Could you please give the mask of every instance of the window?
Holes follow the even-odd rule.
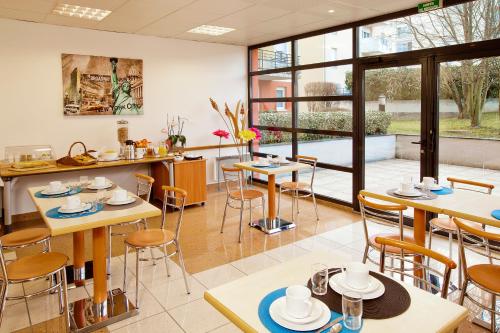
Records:
[[[276,97],[278,98],[282,98],[286,96],[286,88],[284,87],[277,87],[276,90]],[[276,110],[279,111],[285,111],[286,109],[284,100],[283,102],[276,102]]]
[[[251,70],[256,71],[273,69],[289,67],[292,65],[291,56],[291,43],[287,42],[264,47],[252,50],[251,55]]]
[[[370,32],[363,30],[361,31],[362,37],[363,38],[369,38],[370,36]]]
[[[331,33],[323,34],[316,36],[300,39],[297,42],[297,47],[296,64],[300,65],[347,59],[352,58],[352,28]]]
[[[352,75],[352,65],[326,67],[297,71],[296,74],[298,96],[346,96],[351,95],[350,86]]]

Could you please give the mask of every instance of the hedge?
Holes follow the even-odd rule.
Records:
[[[341,111],[332,111],[328,112],[300,112],[298,115],[298,127],[300,128],[344,131],[347,132],[352,132],[352,113]],[[389,113],[377,111],[367,111],[365,115],[365,126],[367,135],[379,135],[386,134],[391,121],[391,116]],[[259,124],[263,126],[290,127],[292,122],[290,112],[262,111],[259,114]],[[291,133],[280,131],[262,131],[262,139],[259,141],[264,144],[275,143],[286,143],[291,142]],[[321,135],[305,133],[298,134],[298,141],[312,141],[329,138],[325,135]]]

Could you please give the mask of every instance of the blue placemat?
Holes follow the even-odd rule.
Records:
[[[278,168],[281,166],[279,165],[270,165],[266,166],[252,165],[253,167],[260,168]]]
[[[497,219],[500,220],[500,209],[496,210],[495,210],[491,212],[491,216],[492,216]]]
[[[104,208],[104,204],[100,203],[97,203],[94,207],[94,204],[91,209],[82,212],[69,214],[64,214],[57,212],[60,207],[60,206],[53,208],[49,210],[45,213],[47,217],[56,219],[60,219],[75,218],[87,216],[95,214],[102,210]]]
[[[441,187],[443,188],[439,190],[432,190],[431,192],[437,195],[446,195],[451,194],[453,193],[453,189],[445,187]]]
[[[270,293],[263,298],[259,305],[258,312],[259,317],[262,323],[270,332],[277,333],[295,333],[299,331],[297,331],[288,329],[281,326],[273,321],[269,313],[269,309],[271,304],[277,299],[284,296],[286,292],[286,288],[281,288]],[[330,322],[338,317],[343,315],[333,311],[331,312],[332,316]],[[342,333],[358,332],[360,331],[356,331],[350,330],[343,326]],[[331,329],[329,328],[321,332],[322,333],[328,332]],[[306,332],[316,332],[314,331],[303,331]]]
[[[72,187],[71,190],[65,193],[63,193],[55,195],[46,195],[42,194],[43,189],[35,193],[35,197],[40,198],[57,198],[69,196],[80,193],[82,190],[82,188],[78,186],[79,187]]]

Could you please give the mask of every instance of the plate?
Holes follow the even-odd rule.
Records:
[[[105,185],[103,186],[97,186],[92,182],[86,187],[89,189],[96,190],[105,189],[109,188],[113,186],[113,183],[111,181],[107,181]]]
[[[120,160],[120,157],[115,157],[117,158],[111,159],[99,158],[98,161],[101,162],[109,162],[116,161]]]
[[[369,276],[369,282],[367,287],[362,289],[353,287],[346,283],[345,278],[345,273],[338,273],[340,274],[336,274],[331,278],[335,277],[335,282],[346,289],[360,293],[364,294],[365,293],[370,293],[374,291],[380,287],[381,282],[377,279],[371,276]]]
[[[106,201],[107,204],[112,205],[124,205],[132,203],[136,201],[136,197],[129,196],[127,200],[123,201],[114,201],[112,198]]]
[[[41,192],[41,194],[46,195],[56,195],[66,193],[70,191],[70,189],[69,187],[65,187],[56,191],[51,191],[49,190],[51,189],[47,188]]]
[[[342,283],[342,277],[340,273],[339,273],[332,276],[329,280],[329,286],[336,292],[341,295],[345,290],[352,291],[356,292],[360,294],[364,300],[374,299],[382,296],[385,292],[385,288],[382,282],[372,276],[369,277],[372,279],[374,285],[376,285],[376,289],[370,292],[365,292],[358,290],[353,289],[349,287]]]
[[[330,310],[327,305],[320,301],[316,300],[322,310],[320,317],[318,319],[308,323],[300,324],[290,322],[284,319],[281,315],[282,311],[282,307],[285,303],[286,296],[277,299],[270,305],[269,312],[272,319],[274,321],[279,325],[288,329],[298,331],[309,331],[316,330],[320,328],[329,322],[331,318],[331,314]]]
[[[443,187],[437,184],[436,184],[430,188],[429,189],[429,190],[434,191],[440,190],[444,188]],[[423,188],[423,184],[421,183],[419,184],[418,184],[414,187],[421,188],[419,189]]]
[[[283,165],[289,165],[294,163],[294,161],[280,161],[280,163],[278,164]]]
[[[281,303],[280,303],[275,306],[281,307],[279,315],[284,319],[289,322],[297,324],[306,324],[314,321],[319,319],[323,312],[323,309],[317,300],[313,298],[311,299],[313,303],[313,308],[310,315],[304,318],[296,318],[286,313],[286,296],[279,299]]]
[[[90,203],[81,203],[80,207],[69,209],[65,208],[65,205],[62,205],[58,210],[59,213],[66,214],[77,213],[82,212],[88,210],[92,207],[92,204]]]
[[[394,193],[401,196],[410,197],[418,197],[423,195],[422,193],[418,191],[408,192],[403,192],[400,190],[395,190]]]
[[[272,165],[268,163],[267,163],[255,163],[251,165],[254,167],[268,167]]]

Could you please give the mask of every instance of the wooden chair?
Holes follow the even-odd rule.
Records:
[[[170,276],[169,269],[168,259],[177,253],[184,279],[187,294],[190,294],[189,284],[187,279],[185,267],[179,240],[180,232],[183,219],[183,215],[187,194],[185,190],[179,188],[168,186],[161,186],[164,193],[161,227],[156,229],[142,229],[129,234],[125,240],[124,272],[123,291],[126,292],[127,266],[127,260],[129,249],[132,248],[136,250],[136,307],[139,308],[139,264],[141,260],[140,256],[141,250],[158,248],[163,250],[163,255],[161,258],[165,260],[167,275]],[[168,207],[178,209],[178,217],[174,232],[165,229],[167,212]],[[175,251],[169,254],[167,250],[167,246],[173,246]],[[151,258],[150,260],[157,260],[157,258]]]
[[[460,255],[462,263],[464,279],[459,304],[463,305],[465,297],[475,305],[489,312],[491,316],[490,329],[492,333],[496,333],[496,316],[500,316],[500,311],[496,311],[496,302],[498,297],[500,297],[500,247],[498,244],[500,241],[500,234],[489,232],[473,226],[461,219],[455,218],[453,220],[458,229],[458,234]],[[491,307],[487,307],[467,289],[471,285],[491,295]],[[487,259],[488,263],[483,263],[472,265],[468,265],[466,250],[476,254],[481,258]]]
[[[266,219],[265,212],[265,197],[263,192],[253,189],[247,189],[247,187],[243,171],[242,169],[221,166],[223,174],[226,190],[226,202],[220,231],[222,234],[226,218],[227,210],[228,207],[240,210],[239,239],[240,244],[241,243],[243,224],[243,214],[245,207],[245,203],[249,204],[250,223],[252,223],[252,201],[260,199],[261,201],[263,219]]]
[[[451,259],[441,254],[416,244],[394,239],[382,237],[376,237],[375,242],[381,246],[380,265],[380,273],[388,271],[412,278],[415,286],[420,286],[431,293],[440,292],[442,298],[447,298],[449,288],[451,271],[457,267],[456,263]],[[400,261],[402,267],[404,262],[410,263],[413,267],[411,270],[403,270],[385,266],[386,256]],[[422,259],[426,257],[432,259],[444,266],[444,272],[428,264],[430,262]],[[430,272],[438,276],[442,277],[441,287],[435,283],[430,279]],[[414,253],[413,259],[420,256],[422,260],[410,260],[412,258],[401,254],[403,253]],[[415,268],[417,268],[418,275],[415,274]]]
[[[440,231],[448,234],[449,252],[448,256],[451,258],[453,255],[453,236],[458,234],[458,229],[453,221],[453,217],[450,216],[446,218],[434,218],[429,221],[429,241],[428,248],[432,249],[432,237],[434,233]],[[494,185],[480,182],[450,177],[446,178],[450,183],[451,188],[473,191],[491,195]],[[460,256],[458,257],[458,286],[462,286],[462,270],[461,268],[462,264]],[[480,229],[485,227],[475,222],[465,222],[463,223],[467,223],[471,226]]]
[[[65,314],[66,326],[66,331],[70,331],[69,311],[68,302],[66,273],[65,269],[68,259],[66,255],[54,252],[44,252],[33,255],[23,257],[6,263],[3,253],[4,249],[3,245],[0,241],[0,259],[1,273],[0,280],[1,284],[0,295],[0,327],[1,325],[7,300],[13,300],[24,299],[25,301],[29,298],[57,290],[59,294],[59,306],[60,314]],[[24,293],[18,296],[8,296],[9,288],[10,285],[19,284],[41,279],[49,279],[55,283],[50,282],[50,286],[45,289],[39,290],[29,294]]]
[[[390,238],[395,240],[404,241],[415,244],[416,243],[413,237],[404,235],[404,223],[403,225],[404,212],[408,207],[404,205],[384,203],[377,203],[367,200],[363,195],[358,194],[358,199],[360,204],[360,208],[363,224],[363,229],[366,242],[363,259],[363,264],[368,260],[375,264],[379,264],[379,262],[370,257],[370,250],[380,252],[381,252],[381,246],[374,240],[378,237]],[[382,233],[370,235],[368,228],[368,220],[375,223],[392,227],[397,226],[398,230],[393,233]],[[387,247],[386,251],[392,253],[399,252],[399,249],[392,247]],[[405,253],[405,255],[411,256],[413,253]],[[399,269],[404,270],[404,265]],[[393,262],[390,263],[393,267]]]
[[[51,235],[49,228],[28,228],[21,230],[12,232],[4,235],[0,237],[0,241],[4,250],[14,250],[40,244],[43,246],[42,251],[43,253],[51,251],[50,242]]]
[[[315,195],[313,188],[315,174],[317,162],[317,158],[315,157],[300,155],[296,155],[296,159],[298,163],[303,163],[308,164],[312,166],[312,170],[311,179],[309,183],[305,182],[300,182],[298,178],[296,182],[282,182],[279,186],[278,209],[278,217],[280,216],[281,196],[282,193],[290,192],[292,196],[292,221],[296,220],[295,219],[295,210],[297,215],[299,212],[299,199],[301,198],[312,197],[314,207],[316,216],[316,220],[319,221],[317,206]]]
[[[127,233],[119,232],[113,232],[113,227],[122,227],[131,225],[135,225],[136,230],[140,230],[141,224],[144,229],[148,228],[147,227],[147,219],[138,219],[133,221],[108,226],[108,233],[107,231],[108,239],[108,263],[107,267],[108,271],[108,274],[110,274],[111,259],[112,247],[112,237],[116,236],[120,236],[124,237],[127,236]],[[135,173],[136,181],[136,195],[145,201],[149,203],[153,183],[155,182],[155,179],[149,176],[139,173]],[[151,251],[151,257],[154,258],[152,249]],[[153,260],[153,264],[156,265],[156,260]],[[156,259],[162,259],[161,257]]]

